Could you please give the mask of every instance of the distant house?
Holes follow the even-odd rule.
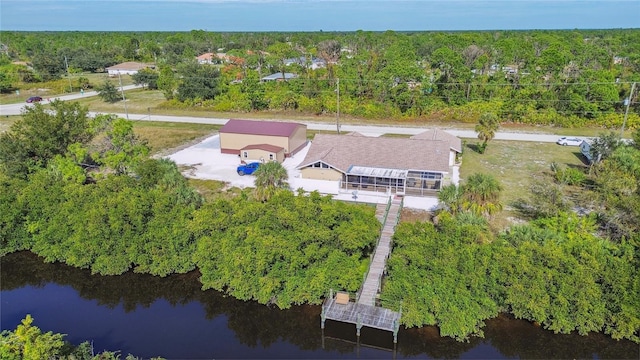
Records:
[[[292,122],[260,121],[249,120],[231,119],[219,130],[221,152],[229,154],[238,154],[242,159],[259,160],[262,158],[265,160],[276,160],[280,161],[287,157],[291,156],[303,148],[307,144],[306,125]]]
[[[136,62],[125,62],[107,68],[105,69],[111,77],[119,75],[132,75],[136,74],[139,70],[147,68],[155,69],[155,65]]]
[[[300,56],[302,57],[285,59],[284,62],[285,65],[288,66],[295,64],[299,65],[303,67],[308,68],[315,70],[319,68],[323,68],[326,67],[326,61],[322,59],[313,57],[309,61],[305,56]]]
[[[230,58],[226,53],[219,52],[215,53],[208,52],[210,53],[205,53],[196,57],[196,61],[197,60],[199,64],[212,64],[225,62],[229,62]]]
[[[295,74],[291,73],[284,73],[284,77],[281,72],[278,72],[261,78],[262,81],[284,81],[299,77]]]
[[[628,58],[619,56],[614,56],[613,59],[613,64],[617,65],[624,64],[628,62]]]
[[[196,58],[199,64],[213,64],[215,55],[213,53],[209,52],[210,53],[205,53],[198,56]]]
[[[377,137],[367,137],[356,133],[350,136],[327,134],[316,134],[305,158],[298,167],[303,178],[311,179],[339,181],[343,189],[379,191],[421,196],[434,194],[451,180],[450,153],[451,146],[448,141]]]

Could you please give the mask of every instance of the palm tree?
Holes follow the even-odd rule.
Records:
[[[484,142],[479,146],[479,152],[483,153],[486,148],[488,141],[492,140],[495,136],[495,134],[499,128],[500,124],[498,117],[493,113],[485,113],[480,116],[479,123],[476,125],[475,130],[478,134],[478,138]]]
[[[493,176],[488,174],[477,173],[470,176],[463,186],[463,195],[462,208],[479,215],[486,215],[490,216],[502,209],[502,205],[499,200],[500,191],[502,190],[502,186]]]
[[[288,175],[287,171],[278,161],[272,161],[260,165],[254,173],[255,177],[255,188],[256,186],[255,194],[258,199],[262,201],[268,201],[279,189],[289,189],[289,184],[287,183]]]
[[[460,210],[462,190],[460,187],[455,184],[451,184],[443,187],[438,193],[438,199],[440,203],[444,206],[445,210],[454,215]]]

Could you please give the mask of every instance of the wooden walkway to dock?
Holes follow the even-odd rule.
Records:
[[[372,260],[369,269],[367,276],[359,294],[357,301],[360,304],[374,306],[376,301],[377,295],[380,289],[381,281],[384,270],[386,266],[386,261],[389,256],[391,248],[391,240],[400,215],[400,211],[402,204],[402,199],[394,197],[388,210],[386,216],[383,226],[382,232]]]
[[[400,211],[402,207],[402,199],[394,197],[390,204],[377,205],[376,216],[383,225],[381,235],[373,255],[368,272],[362,287],[358,293],[355,301],[350,301],[347,294],[341,292],[342,298],[338,299],[331,290],[328,298],[326,298],[322,306],[321,325],[323,330],[326,319],[355,324],[358,336],[360,336],[360,328],[364,326],[393,332],[394,338],[396,344],[401,312],[396,312],[376,305],[377,296],[380,289],[382,277],[391,248],[391,240],[400,215]]]

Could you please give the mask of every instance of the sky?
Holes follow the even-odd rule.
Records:
[[[0,0],[0,30],[41,31],[188,31],[192,30],[253,32],[270,31],[415,31],[577,29],[640,28],[640,0],[373,0],[114,0]]]

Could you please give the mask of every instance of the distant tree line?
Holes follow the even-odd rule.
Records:
[[[199,30],[178,33],[134,32],[97,33],[89,32],[2,32],[2,40],[7,49],[3,55],[4,79],[0,78],[5,91],[21,81],[39,81],[55,78],[69,72],[96,72],[121,61],[138,61],[154,63],[158,66],[157,78],[146,77],[139,82],[161,89],[172,107],[197,106],[219,111],[283,111],[308,114],[333,114],[337,112],[337,88],[340,88],[340,112],[346,116],[365,118],[410,118],[467,121],[476,123],[482,113],[495,112],[502,122],[517,122],[566,126],[588,126],[617,127],[621,125],[625,99],[630,97],[631,82],[640,81],[640,29],[620,29],[616,30],[441,32],[369,32],[361,31],[341,33],[216,33]],[[195,57],[206,52],[225,53],[223,58],[215,58],[213,66],[197,66]],[[259,80],[269,73],[296,73],[296,79],[263,83]],[[638,126],[640,105],[634,94],[628,123],[631,128]],[[311,70],[311,58],[321,59],[326,66]],[[11,65],[11,60],[27,61],[32,66]],[[298,62],[289,65],[289,58]]]

